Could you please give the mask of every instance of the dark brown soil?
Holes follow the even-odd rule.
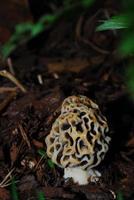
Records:
[[[92,7],[90,12],[76,16],[72,19],[61,19],[55,25],[35,39],[24,44],[15,51],[10,58],[13,65],[14,75],[26,89],[26,93],[22,91],[8,79],[0,76],[0,200],[7,200],[11,199],[11,183],[12,177],[14,177],[19,197],[19,200],[37,199],[38,193],[42,191],[47,200],[71,200],[69,199],[101,200],[134,200],[134,164],[133,160],[134,156],[134,103],[127,89],[125,79],[125,69],[127,65],[127,61],[119,56],[117,52],[117,46],[120,36],[119,32],[108,31],[106,32],[95,32],[95,28],[99,20],[118,12],[117,4],[113,1],[107,1],[103,6],[99,5]],[[49,165],[47,156],[41,157],[38,150],[42,149],[46,152],[45,139],[46,135],[49,134],[52,124],[59,114],[59,109],[63,99],[72,94],[79,94],[84,95],[92,99],[98,104],[108,120],[112,140],[109,151],[104,161],[97,167],[102,174],[101,180],[97,183],[91,183],[85,186],[74,185],[72,181],[64,182],[63,175],[63,170],[56,166]],[[11,70],[9,62],[1,63],[0,69]],[[118,196],[123,194],[123,198]],[[6,179],[9,172],[11,173]]]

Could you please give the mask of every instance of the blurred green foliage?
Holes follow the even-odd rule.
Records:
[[[11,194],[11,199],[14,200],[19,200],[19,193],[18,193],[15,181],[15,179],[13,176],[11,183],[11,190],[10,188]],[[46,200],[44,193],[45,192],[38,192],[38,196],[37,194],[38,198],[38,200]]]
[[[129,24],[127,23],[129,23],[127,19],[129,18],[125,15],[120,15],[118,16],[114,16],[112,17],[108,20],[104,20],[102,24],[99,25],[96,29],[96,31],[100,31],[111,30],[123,29],[128,28]]]
[[[124,200],[123,195],[124,194],[120,191],[118,191],[117,194],[117,200]]]
[[[122,8],[122,12],[120,15],[111,17],[110,19],[106,20],[101,24],[97,27],[97,31],[112,30],[123,29],[121,33],[121,40],[119,44],[118,50],[120,54],[126,57],[130,56],[129,57],[129,59],[131,63],[130,66],[126,66],[126,83],[128,87],[128,89],[133,97],[134,97],[134,63],[133,59],[131,62],[131,58],[133,58],[134,56],[134,16],[134,1],[130,0],[124,1],[126,0],[122,0],[122,4],[123,4]]]
[[[84,10],[82,9],[87,9],[93,2],[95,0],[62,0],[63,6],[63,7],[61,10],[54,13],[53,14],[45,15],[39,19],[40,20],[36,23],[30,22],[23,23],[16,25],[14,33],[4,46],[3,46],[1,51],[2,51],[3,58],[7,58],[16,48],[16,47],[29,40],[37,36],[45,30],[50,26],[51,26],[61,17],[66,14],[69,16],[69,12],[75,11],[75,12],[82,6],[81,12]]]
[[[39,192],[38,195],[38,200],[46,200],[45,196],[43,192]]]
[[[57,19],[58,15],[54,15],[54,14],[52,15],[46,15],[40,18],[40,20],[36,23],[29,22],[23,23],[16,25],[14,34],[11,37],[7,43],[3,46],[2,50],[2,54],[4,58],[7,58],[10,54],[17,46],[22,44],[27,41],[35,37],[42,32],[50,25],[52,25]]]
[[[81,2],[85,8],[89,7],[94,1],[95,0],[81,0]]]
[[[11,194],[12,200],[19,200],[19,196],[17,190],[15,180],[15,178],[13,176],[11,183]]]
[[[44,149],[39,149],[38,152],[39,155],[43,158],[47,159],[47,160],[48,166],[53,169],[54,167],[55,169],[55,166],[51,159],[48,159],[47,158],[47,155]]]

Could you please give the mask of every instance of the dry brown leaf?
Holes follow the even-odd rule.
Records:
[[[76,59],[71,59],[59,61],[53,60],[48,60],[47,66],[50,73],[59,72],[67,71],[74,72],[78,73],[79,72],[84,69],[88,66],[90,67],[91,63],[90,60],[82,58],[74,58]]]
[[[10,149],[10,157],[13,164],[16,160],[18,155],[19,150],[17,146],[15,145],[17,144],[12,144],[12,145]]]
[[[0,186],[0,200],[9,200],[10,198],[10,194],[8,190],[4,188],[1,188]]]
[[[38,141],[34,139],[33,138],[32,143],[33,143],[35,147],[39,149],[39,148],[43,148],[44,147],[43,143]]]

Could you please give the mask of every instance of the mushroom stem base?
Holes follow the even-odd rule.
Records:
[[[85,185],[89,183],[90,182],[95,182],[99,181],[99,177],[101,177],[100,171],[99,173],[97,170],[90,169],[86,170],[84,170],[78,167],[71,168],[67,167],[69,168],[65,168],[64,171],[64,176],[65,180],[70,179],[68,178],[72,178],[74,182],[74,183],[78,183],[80,185]]]

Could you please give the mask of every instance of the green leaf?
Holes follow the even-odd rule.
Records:
[[[119,47],[119,52],[124,55],[129,55],[134,54],[134,33],[129,32],[128,34],[124,34],[126,35],[124,36],[122,41]]]
[[[30,38],[32,29],[33,29],[34,25],[31,23],[24,23],[16,25],[15,31],[13,35],[11,37],[8,42],[3,45],[2,50],[1,49],[4,58],[7,58],[16,48],[16,47],[24,41],[24,39],[26,40]]]
[[[100,25],[97,27],[96,31],[112,30],[119,29],[124,29],[128,28],[129,24],[127,15],[121,15],[119,16],[115,16],[110,19],[105,21]]]
[[[39,21],[34,25],[33,26],[31,32],[31,36],[34,37],[36,36],[45,30],[45,27],[48,25],[50,25],[56,20],[57,16],[55,15],[46,15],[42,17],[41,17]]]
[[[7,58],[14,49],[15,51],[15,49],[17,45],[11,42],[9,42],[4,45],[3,46],[1,50],[4,58]]]
[[[117,200],[124,200],[123,195],[121,191],[120,190],[117,194]]]
[[[45,28],[45,27],[42,23],[38,23],[34,25],[31,32],[31,36],[34,37],[41,33],[41,31],[42,33]]]
[[[46,23],[44,24],[48,23],[50,24],[54,23],[58,16],[58,14],[56,14],[48,15],[50,14],[46,15],[42,17],[41,17],[39,21],[41,22],[39,23]]]
[[[44,149],[39,149],[38,152],[39,155],[43,157],[43,156],[46,157],[46,153]]]
[[[16,25],[15,30],[15,34],[17,35],[18,34],[19,35],[26,32],[30,32],[32,29],[34,25],[34,24],[30,22],[25,22],[27,23],[23,23]]]
[[[12,178],[11,187],[11,192],[12,200],[19,200],[19,196],[17,190],[15,182],[15,178]]]
[[[85,7],[89,7],[94,1],[95,0],[81,0],[82,5]]]
[[[53,163],[51,159],[48,159],[48,163],[49,167],[53,169],[54,167],[55,169],[55,164]]]
[[[38,151],[39,155],[45,158],[47,158],[47,155],[45,151],[43,150],[45,149],[39,149]],[[51,159],[47,159],[48,166],[51,168],[54,168],[55,166]]]
[[[2,53],[4,58],[8,57],[15,49],[18,46],[27,41],[35,37],[46,29],[46,27],[50,26],[51,25],[58,19],[63,17],[65,13],[68,13],[68,16],[70,16],[70,13],[78,10],[79,6],[83,5],[84,9],[85,9],[91,5],[91,3],[95,0],[85,0],[77,1],[69,0],[70,3],[69,4],[69,6],[63,6],[63,9],[57,13],[45,15],[46,16],[42,16],[38,22],[34,24],[31,22],[27,22],[16,25],[14,34],[11,37],[7,43],[6,42],[2,49]],[[72,2],[72,5],[70,5],[71,4]],[[67,3],[67,0],[66,1]]]
[[[38,200],[46,200],[45,196],[43,192],[39,192],[38,195]]]

